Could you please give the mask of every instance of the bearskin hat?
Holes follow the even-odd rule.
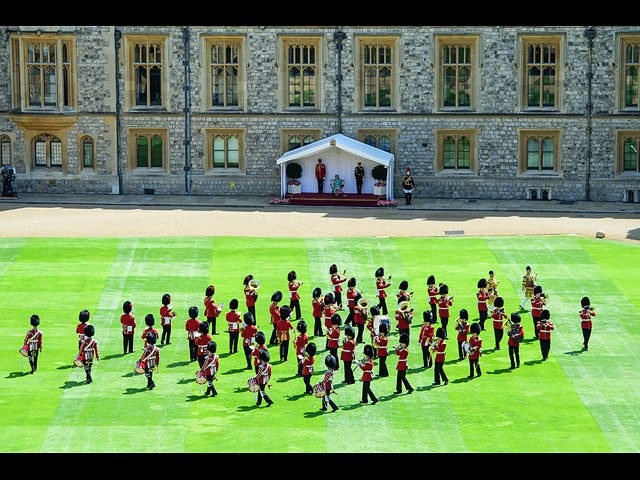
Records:
[[[386,323],[381,323],[379,326],[379,333],[384,335],[388,334],[388,327]]]
[[[380,267],[375,272],[375,277],[380,277],[384,276],[384,268]]]
[[[30,324],[35,327],[36,327],[40,324],[40,320],[39,316],[34,314],[30,318]]]
[[[260,331],[256,333],[255,338],[255,342],[259,345],[264,345],[266,342],[266,336],[264,332]]]
[[[336,313],[334,313],[331,318],[331,324],[334,325],[340,325],[342,324],[342,320],[340,316]]]
[[[363,351],[364,355],[368,357],[368,358],[372,358],[374,355],[374,350],[371,344],[365,344]]]
[[[148,332],[146,335],[145,339],[147,343],[148,344],[152,345],[156,344],[157,338],[154,332]]]
[[[466,309],[461,309],[459,313],[459,316],[461,319],[468,320],[468,313]]]
[[[487,284],[487,283],[486,279],[483,278],[479,280],[477,284],[477,288],[486,288]]]
[[[403,302],[406,301],[408,301],[408,297],[404,295],[400,295],[402,296],[399,296],[397,301],[398,305]]]
[[[336,264],[332,264],[329,269],[329,273],[332,274],[332,275],[337,273],[338,271],[337,265]]]
[[[209,341],[207,345],[207,348],[210,353],[215,353],[217,349],[217,345],[215,341]]]
[[[400,290],[407,290],[409,287],[408,281],[404,280],[400,282],[399,287]]]
[[[208,287],[207,285],[205,292],[205,296],[209,297],[213,295],[215,292],[215,288],[213,285],[209,285]]]
[[[89,324],[84,327],[84,329],[83,334],[88,337],[93,337],[93,336],[95,333],[95,328],[93,325]]]
[[[288,320],[291,314],[291,309],[288,305],[284,305],[280,307],[279,312],[281,320]]]
[[[402,333],[399,338],[399,342],[402,344],[408,345],[410,341],[410,338],[408,334],[406,333]]]
[[[248,285],[249,281],[253,279],[254,278],[253,275],[248,275],[244,278],[243,283],[244,285]]]
[[[355,332],[354,328],[350,325],[349,325],[345,327],[345,336],[351,337],[355,337]]]
[[[330,354],[325,357],[325,366],[330,369],[336,369],[338,365],[336,357]]]
[[[440,284],[439,293],[441,295],[447,295],[449,292],[448,286],[446,284],[442,284],[441,286]]]
[[[435,277],[434,275],[430,275],[427,280],[427,285],[435,285]]]
[[[245,312],[243,315],[243,320],[246,325],[251,326],[255,324],[253,314],[250,312]]]
[[[529,270],[530,272],[531,268],[530,266],[526,266],[526,269],[524,270]]]
[[[581,299],[581,306],[586,309],[590,307],[590,299],[586,296]]]
[[[435,334],[436,338],[444,339],[446,335],[445,333],[445,329],[441,327],[437,329]]]
[[[479,323],[475,322],[471,324],[470,329],[470,331],[473,335],[474,333],[478,335],[479,335],[481,331],[481,328]]]
[[[188,313],[188,314],[191,319],[195,319],[198,317],[199,313],[198,307],[197,306],[193,306],[189,308]]]
[[[543,291],[541,286],[540,285],[536,285],[534,288],[533,293],[536,294],[541,294],[542,292]]]
[[[282,292],[280,291],[275,291],[271,298],[272,303],[273,302],[278,303],[282,300],[283,296]]]
[[[209,324],[207,321],[203,321],[202,323],[201,321],[198,327],[198,331],[203,335],[207,335],[209,332]]]
[[[261,349],[259,353],[260,360],[261,360],[264,362],[269,362],[270,360],[270,354],[268,350],[266,349]]]
[[[333,293],[329,292],[330,293],[325,294],[324,299],[324,303],[327,304],[332,304],[336,301],[335,300]]]
[[[290,282],[296,279],[297,277],[297,275],[295,271],[290,271],[287,277]]]
[[[148,326],[153,326],[155,323],[155,318],[153,314],[147,314],[145,317],[145,324]]]
[[[296,330],[300,333],[303,334],[307,332],[307,325],[305,321],[303,320],[299,320],[296,326]]]
[[[514,323],[520,323],[521,321],[521,317],[519,313],[515,312],[513,313],[511,313],[510,318],[511,322]]]
[[[501,297],[499,296],[495,298],[494,303],[494,307],[498,308],[502,308],[504,305],[504,299]]]
[[[544,309],[541,311],[540,318],[542,320],[549,320],[550,318],[550,312],[548,309]]]
[[[170,304],[171,302],[171,298],[170,294],[167,293],[162,296],[162,304],[166,306]]]
[[[239,303],[237,299],[232,299],[229,304],[229,308],[233,310],[237,309],[239,304]]]
[[[380,314],[380,310],[378,306],[376,305],[370,307],[369,311],[372,316],[376,316]]]
[[[432,322],[432,314],[430,310],[427,310],[423,311],[423,322]]]
[[[87,310],[82,310],[79,314],[79,320],[81,323],[85,323],[89,321],[90,317],[90,312]]]
[[[350,277],[348,281],[348,287],[355,287],[356,285],[356,278],[354,277]]]
[[[312,357],[316,354],[317,348],[316,344],[312,342],[311,342],[307,344],[305,348],[305,352],[309,355],[308,356]]]
[[[320,287],[316,287],[313,291],[312,293],[312,297],[315,298],[317,298],[321,296],[322,295],[322,291]]]
[[[492,271],[491,269],[488,273],[490,274],[488,275],[493,275],[494,273],[493,269]]]
[[[125,301],[123,304],[123,312],[126,314],[132,313],[131,312],[133,308],[132,303],[129,301]]]

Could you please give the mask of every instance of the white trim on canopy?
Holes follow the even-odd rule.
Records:
[[[315,178],[315,166],[320,157],[325,165],[327,174],[324,192],[331,192],[329,183],[334,177],[337,172],[345,182],[344,193],[357,193],[353,172],[358,161],[365,169],[365,179],[363,186],[362,193],[373,193],[374,180],[371,176],[371,169],[378,164],[382,164],[387,168],[386,191],[387,200],[393,200],[393,177],[394,155],[372,146],[345,136],[341,134],[336,134],[287,152],[276,161],[281,170],[281,189],[282,197],[286,196],[287,190],[286,163],[295,160],[302,165],[301,192],[317,192],[317,182]]]

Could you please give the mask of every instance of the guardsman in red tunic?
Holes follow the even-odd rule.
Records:
[[[500,350],[500,343],[504,333],[504,322],[507,318],[507,316],[504,312],[504,301],[502,297],[497,297],[494,301],[494,309],[491,314],[493,325],[495,341],[495,350]]]
[[[79,314],[79,323],[76,328],[76,332],[78,335],[78,348],[80,349],[81,345],[85,338],[84,332],[85,326],[89,325],[90,313],[88,310],[82,310]]]
[[[267,394],[265,390],[270,381],[271,375],[270,355],[267,349],[261,350],[259,355],[260,359],[260,363],[258,367],[257,378],[260,390],[257,399],[257,406],[261,405],[263,397],[266,402],[266,407],[272,406],[273,402]]]
[[[327,337],[325,348],[328,348],[328,332],[332,327],[331,319],[337,310],[334,304],[334,297],[332,293],[329,293],[324,296],[324,327],[325,331],[324,333]]]
[[[314,336],[323,336],[322,321],[324,306],[323,302],[324,298],[322,294],[321,288],[317,287],[313,290],[312,297],[312,308],[314,320]]]
[[[387,294],[385,289],[392,285],[391,278],[390,274],[388,284],[384,277],[384,268],[381,267],[377,269],[375,273],[376,281],[376,287],[378,302],[378,308],[381,308],[384,315],[388,315],[388,312],[386,304],[386,300]]]
[[[309,395],[313,394],[313,389],[311,385],[311,377],[314,372],[314,366],[316,350],[317,348],[315,342],[311,342],[306,345],[304,353],[304,357],[302,361],[302,374],[305,385],[305,394]]]
[[[379,361],[379,369],[378,376],[383,377],[388,377],[388,371],[386,363],[388,355],[388,329],[387,324],[381,323],[379,326],[379,331],[378,335],[374,337],[374,345],[377,349],[377,352],[374,349],[374,356],[376,353]]]
[[[253,363],[256,374],[260,363],[260,351],[268,348],[265,345],[266,341],[266,337],[264,332],[258,331],[255,337],[255,343],[251,354],[254,358],[254,363]]]
[[[302,376],[303,365],[304,355],[305,350],[308,343],[307,326],[306,322],[304,320],[300,320],[296,325],[296,329],[300,335],[295,336],[294,340],[294,344],[296,349],[296,356],[298,363],[298,370],[297,375]]]
[[[509,350],[509,354],[511,365],[510,369],[520,368],[519,346],[524,337],[524,333],[519,313],[515,312],[511,314],[510,320],[512,325],[511,328],[514,328],[515,334],[509,336],[508,344]]]
[[[436,340],[430,348],[432,352],[435,352],[434,367],[434,381],[432,385],[440,385],[441,379],[444,381],[444,385],[448,385],[448,379],[443,369],[445,358],[446,343],[445,338],[445,332],[443,328],[438,328],[436,331]]]
[[[269,343],[271,345],[276,344],[277,340],[277,325],[280,320],[280,308],[278,304],[282,300],[283,296],[282,291],[275,291],[271,298],[271,303],[269,309],[271,320],[272,328],[273,328]]]
[[[338,267],[333,263],[330,267],[330,279],[332,286],[332,291],[334,298],[334,302],[336,306],[340,309],[342,309],[342,300],[341,296],[342,288],[340,284],[346,281],[346,278],[338,274]]]
[[[488,299],[487,286],[486,279],[480,279],[477,285],[480,290],[476,293],[477,299],[477,305],[479,316],[479,324],[482,331],[486,330],[484,326],[488,313],[488,307],[487,303]]]
[[[245,277],[243,282],[244,286],[244,292],[247,310],[247,311],[252,313],[255,321],[257,322],[256,310],[255,309],[256,302],[258,298],[258,294],[257,290],[250,285],[250,281],[254,279],[253,275],[249,275]]]
[[[232,299],[229,304],[230,311],[226,315],[226,320],[228,324],[229,340],[229,353],[232,354],[237,352],[238,341],[239,337],[240,328],[242,317],[241,312],[238,312],[237,310],[239,303],[237,299]]]
[[[458,346],[459,360],[461,360],[467,356],[462,348],[462,344],[467,341],[469,331],[468,316],[468,312],[464,309],[460,309],[459,317],[456,321],[456,326],[455,328],[458,332],[457,337]]]
[[[409,299],[405,296],[400,296],[398,299],[398,303],[397,308],[395,312],[395,319],[398,323],[397,324],[398,331],[400,335],[404,334],[410,335],[410,325],[413,319],[413,309],[405,308],[407,306]]]
[[[423,313],[423,325],[422,325],[419,337],[418,342],[422,350],[423,368],[430,368],[432,365],[432,358],[429,347],[433,341],[433,337],[435,330],[431,323],[432,320],[431,311],[425,310]]]
[[[219,305],[215,303],[213,296],[215,292],[215,287],[212,285],[206,286],[204,302],[205,308],[205,316],[207,319],[207,321],[210,325],[210,331],[211,335],[218,335],[219,333],[216,329],[216,320],[223,308],[224,304]]]
[[[156,371],[159,364],[159,349],[156,345],[157,335],[152,332],[148,332],[145,339],[145,346],[142,354],[139,360],[144,366],[145,375],[148,381],[147,388],[150,390],[156,387],[152,378],[153,372]],[[206,324],[208,328],[208,324]]]
[[[540,321],[536,327],[539,332],[538,336],[540,343],[541,352],[543,361],[548,359],[549,351],[550,353],[551,332],[554,328],[553,322],[550,321],[550,314],[549,310],[545,309],[541,312]]]
[[[217,344],[213,341],[209,341],[207,345],[207,354],[205,357],[204,362],[201,368],[205,373],[208,385],[205,395],[211,395],[212,398],[218,394],[213,384],[213,379],[217,380],[217,373],[219,369],[219,356],[215,353],[217,349]]]
[[[280,320],[277,326],[277,332],[279,347],[280,361],[287,361],[288,355],[290,336],[290,331],[296,332],[290,320],[291,314],[291,310],[288,305],[283,305],[280,309]]]
[[[160,313],[162,330],[161,345],[165,344],[169,345],[171,344],[170,339],[171,334],[172,320],[176,317],[176,313],[171,305],[171,297],[168,293],[163,295],[162,300],[161,299],[163,305],[160,309]]]
[[[362,395],[362,399],[360,403],[368,403],[369,397],[372,401],[372,405],[379,401],[372,391],[370,387],[373,376],[374,363],[373,358],[373,347],[368,344],[364,346],[364,362],[358,362],[359,367],[363,371],[362,380],[363,384]]]
[[[340,359],[344,362],[345,377],[344,382],[347,384],[354,384],[355,382],[351,365],[355,358],[355,343],[354,339],[355,333],[352,326],[345,326],[345,337],[343,341],[341,355]]]
[[[185,330],[187,331],[187,335],[189,346],[190,362],[197,361],[197,349],[195,345],[195,340],[199,330],[199,320],[197,319],[199,312],[198,308],[195,306],[191,306],[188,311],[189,318],[185,324]]]
[[[209,326],[208,322],[204,321],[199,323],[199,336],[197,336],[194,342],[197,350],[197,361],[201,368],[204,363],[205,358],[208,353],[208,344],[211,340],[211,336],[209,333]]]
[[[439,290],[435,283],[435,279],[434,275],[430,275],[427,280],[427,284],[428,288],[427,291],[429,300],[429,304],[431,309],[431,314],[432,324],[437,323],[437,297]]]
[[[339,347],[339,340],[341,331],[340,326],[342,323],[340,315],[336,313],[332,315],[331,320],[332,327],[328,329],[327,334],[328,341],[327,346],[329,353],[338,359],[337,351]],[[339,364],[336,364],[335,370],[339,370]]]
[[[318,159],[318,163],[316,164],[315,171],[315,176],[317,180],[318,186],[318,193],[323,194],[323,189],[324,183],[326,176],[326,166],[322,163],[322,159]]]
[[[338,363],[337,357],[330,354],[325,357],[325,365],[327,368],[324,378],[319,383],[325,388],[325,394],[322,398],[322,406],[320,410],[325,411],[327,410],[327,403],[332,407],[332,412],[336,412],[339,408],[331,398],[330,395],[336,391],[333,388],[333,383],[334,371],[337,369]]]
[[[368,309],[366,306],[367,302],[361,303],[362,297],[359,291],[354,300],[355,304],[354,311],[354,315],[353,322],[354,326],[357,330],[357,334],[355,340],[356,344],[362,343],[363,341],[362,337],[368,314]]]
[[[242,339],[242,343],[245,356],[247,363],[246,369],[251,370],[251,354],[257,330],[253,316],[250,311],[243,314],[243,321],[241,335]]]
[[[22,350],[26,351],[31,368],[31,375],[37,370],[37,362],[39,353],[42,351],[42,332],[38,328],[40,323],[40,319],[38,315],[32,315],[30,318],[30,323],[33,328],[28,331],[24,340]]]
[[[531,313],[533,321],[534,330],[535,338],[538,338],[538,331],[536,327],[540,321],[540,315],[543,309],[547,303],[541,287],[540,285],[536,285],[533,290],[533,296],[531,299]]]
[[[482,339],[479,337],[481,330],[479,323],[473,322],[470,327],[471,337],[469,341],[470,347],[470,352],[468,356],[470,367],[470,373],[468,378],[474,378],[474,368],[478,378],[481,375],[481,369],[479,363],[479,358],[481,355]]]
[[[147,334],[150,333],[154,334],[156,337],[156,341],[159,337],[159,332],[154,328],[155,322],[155,318],[152,313],[145,316],[145,323],[147,327],[144,331],[141,338],[145,340],[144,347],[145,349],[147,346]]]
[[[445,340],[448,339],[447,332],[447,327],[450,314],[449,309],[452,305],[453,296],[451,297],[448,296],[448,286],[445,284],[441,284],[439,290],[440,297],[437,299],[438,309],[438,315],[440,319],[441,325],[445,335]]]
[[[595,308],[590,306],[590,302],[589,298],[585,296],[581,299],[581,303],[582,309],[579,313],[581,320],[581,326],[583,334],[583,342],[584,350],[588,350],[588,343],[591,335],[592,327],[592,322],[591,318],[595,316]]]
[[[399,394],[402,393],[402,385],[407,389],[407,393],[412,393],[413,389],[406,377],[408,366],[408,358],[409,352],[408,348],[409,340],[409,336],[405,333],[401,333],[399,340],[400,344],[396,347],[395,352],[398,356],[398,360],[396,369],[397,373],[396,389],[395,394]]]
[[[301,314],[300,301],[300,296],[298,290],[303,283],[303,282],[297,280],[297,275],[295,271],[288,272],[288,286],[289,290],[290,302],[289,308],[290,308],[292,312],[295,308],[296,313],[295,320],[300,320],[303,318]]]
[[[125,301],[123,305],[123,313],[120,318],[123,330],[123,344],[124,354],[133,353],[133,340],[136,326],[133,307],[130,301]]]
[[[80,345],[79,354],[81,360],[86,374],[86,384],[92,383],[91,369],[94,362],[99,362],[99,355],[98,342],[93,337],[95,333],[95,329],[93,325],[87,324],[84,329],[84,338]]]
[[[347,307],[349,310],[349,314],[344,324],[349,326],[354,319],[355,313],[355,297],[361,293],[356,289],[356,279],[353,277],[348,280],[348,287],[346,292],[347,302]]]

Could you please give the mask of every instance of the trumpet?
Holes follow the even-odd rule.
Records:
[[[352,372],[355,371],[356,368],[364,363],[367,358],[368,357],[363,357],[362,360],[361,360],[357,362],[356,363],[352,369]]]
[[[435,351],[438,346],[440,345],[441,341],[442,340],[438,339],[434,342],[432,342],[429,348],[430,351]]]

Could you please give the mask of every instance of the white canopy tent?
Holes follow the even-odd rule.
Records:
[[[354,171],[358,161],[364,166],[365,174],[362,190],[362,194],[373,193],[373,187],[376,182],[371,175],[371,171],[376,165],[381,164],[387,168],[386,191],[387,200],[393,200],[393,177],[394,155],[379,149],[340,134],[339,133],[285,153],[276,161],[281,170],[281,186],[282,198],[287,192],[286,164],[294,161],[302,166],[301,192],[317,192],[317,181],[315,177],[315,168],[320,157],[326,168],[326,178],[323,192],[331,193],[330,183],[337,173],[344,182],[343,192],[348,193],[357,193]]]

